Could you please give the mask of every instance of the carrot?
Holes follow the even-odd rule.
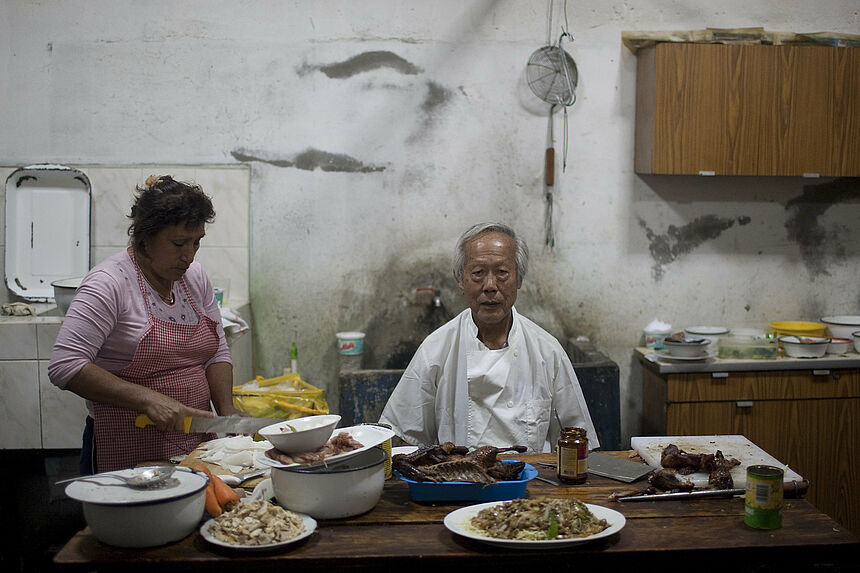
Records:
[[[209,483],[207,487],[207,502],[208,500],[210,487],[218,505],[222,510],[229,509],[228,504],[231,506],[240,501],[238,494],[217,475],[212,473],[206,466],[199,464],[193,467],[193,469],[203,472],[209,477]]]
[[[205,492],[205,510],[212,518],[217,517],[223,513],[223,508],[219,502],[212,473],[207,467],[201,464],[197,464],[192,469],[206,474],[209,479]]]
[[[212,518],[217,517],[223,513],[223,510],[218,501],[213,482],[210,480],[210,481],[206,488],[205,497],[205,510]]]
[[[217,499],[222,508],[229,509],[231,505],[240,501],[239,497],[235,491],[218,476],[213,474],[210,478],[210,484],[214,484],[214,488]]]

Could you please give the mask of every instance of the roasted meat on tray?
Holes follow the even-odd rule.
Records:
[[[438,445],[420,448],[411,454],[398,454],[392,457],[393,468],[406,478],[415,481],[443,482],[448,481],[468,482],[488,485],[501,481],[516,480],[524,466],[524,461],[505,464],[496,458],[498,454],[511,451],[522,452],[526,451],[526,446],[512,446],[500,448],[489,446],[483,446],[471,451],[466,446],[457,446],[449,441]]]

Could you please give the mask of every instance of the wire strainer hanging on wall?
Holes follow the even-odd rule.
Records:
[[[555,167],[553,132],[553,114],[557,106],[564,108],[564,125],[563,168],[566,169],[567,149],[567,108],[576,101],[575,90],[578,80],[578,72],[574,59],[562,48],[562,42],[565,38],[574,39],[569,33],[564,31],[559,38],[557,44],[544,46],[533,53],[528,62],[526,70],[526,80],[532,92],[543,101],[550,104],[548,124],[548,138],[545,156],[545,178],[546,188],[545,192],[546,204],[545,225],[546,231],[545,244],[550,247],[554,247],[554,236],[552,224],[554,171]]]

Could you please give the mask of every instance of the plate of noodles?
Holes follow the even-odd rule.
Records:
[[[613,535],[622,529],[626,522],[624,515],[617,511],[597,505],[583,503],[575,499],[516,499],[508,501],[484,503],[460,508],[446,515],[443,523],[453,533],[478,541],[494,545],[532,549],[559,547],[591,541]]]
[[[257,500],[250,502],[241,502],[231,510],[205,522],[200,528],[200,534],[207,542],[226,548],[245,551],[266,551],[284,547],[306,538],[313,534],[318,524],[311,516],[286,510],[265,500]]]

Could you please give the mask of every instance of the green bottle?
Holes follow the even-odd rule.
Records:
[[[294,341],[291,346],[290,352],[291,362],[291,372],[297,374],[298,374],[298,367],[297,369],[298,361],[298,357],[297,346]]]

